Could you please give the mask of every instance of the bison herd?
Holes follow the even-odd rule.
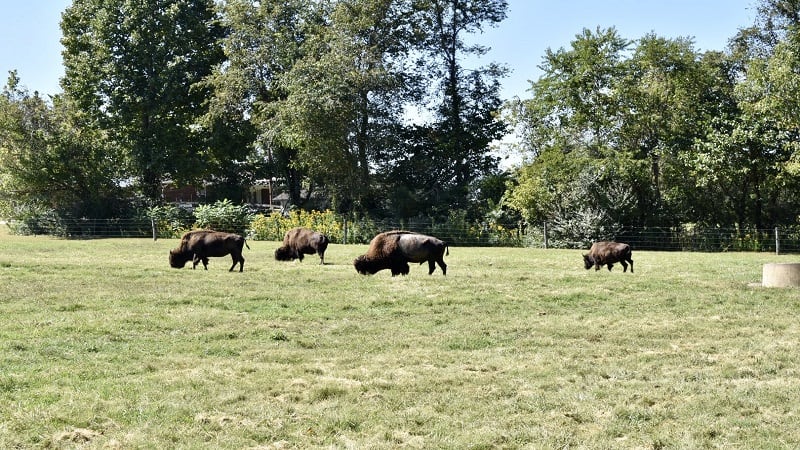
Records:
[[[445,276],[447,268],[443,257],[450,254],[448,244],[434,237],[408,231],[394,230],[378,234],[371,241],[365,254],[357,257],[353,263],[357,272],[364,275],[371,275],[386,269],[390,270],[392,276],[409,274],[409,263],[428,263],[429,275],[434,272],[437,264]],[[180,240],[179,246],[169,252],[169,265],[174,268],[183,268],[190,259],[194,270],[201,261],[206,271],[209,257],[220,257],[231,255],[232,261],[231,272],[239,263],[239,272],[243,272],[244,258],[242,254],[244,246],[249,248],[244,237],[236,234],[207,230],[196,230],[185,233]],[[274,251],[275,260],[282,261],[303,260],[304,256],[316,254],[320,257],[320,264],[324,264],[324,255],[329,243],[328,237],[321,233],[305,228],[295,228],[286,232],[281,246]],[[620,262],[625,273],[629,263],[633,274],[633,263],[630,245],[622,243],[600,241],[593,244],[588,253],[583,255],[584,265],[587,270],[594,266],[596,271],[605,265],[610,272],[614,263]]]

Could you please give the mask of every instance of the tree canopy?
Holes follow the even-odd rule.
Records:
[[[497,161],[490,153],[489,143],[503,136],[505,127],[494,115],[502,107],[498,84],[505,71],[496,64],[464,70],[464,56],[486,52],[484,48],[465,44],[465,37],[502,21],[508,8],[505,0],[325,0],[316,2],[228,0],[224,1],[148,0],[143,2],[75,0],[63,15],[64,95],[84,116],[87,125],[103,133],[122,157],[123,172],[140,196],[154,205],[160,201],[162,185],[168,181],[233,187],[251,184],[259,178],[274,180],[288,191],[292,203],[301,207],[314,192],[322,192],[337,210],[386,215],[447,214],[448,208],[470,209],[470,188],[485,175],[497,173]],[[418,200],[411,211],[391,199],[397,190],[409,191]],[[412,160],[424,172],[410,179],[400,177]],[[421,120],[409,111],[418,111],[430,120]],[[445,200],[452,208],[438,207]],[[224,191],[236,197],[235,188]],[[411,182],[427,180],[421,187]]]
[[[621,235],[627,227],[677,227],[689,224],[707,228],[732,227],[744,231],[794,223],[798,213],[796,157],[797,130],[795,84],[797,80],[794,55],[798,54],[798,31],[789,2],[763,2],[759,16],[772,27],[741,30],[726,51],[697,52],[690,38],[666,38],[651,34],[632,41],[622,38],[614,28],[581,31],[568,49],[548,50],[542,66],[545,75],[531,84],[532,97],[509,104],[511,115],[523,133],[523,146],[528,156],[506,194],[505,203],[533,222],[549,222],[551,229],[576,243]]]
[[[223,61],[220,46],[223,31],[218,22],[214,0],[148,0],[133,3],[123,0],[75,0],[62,16],[65,74],[62,84],[65,94],[93,119],[96,127],[106,132],[109,138],[125,151],[129,174],[146,198],[155,201],[161,194],[162,184],[166,179],[194,180],[203,177],[205,136],[197,125],[211,92],[200,84],[211,72],[212,68]]]
[[[103,132],[87,125],[84,117],[73,113],[74,107],[66,98],[59,96],[51,100],[42,98],[38,93],[30,93],[22,87],[16,73],[12,71],[0,97],[0,217],[24,218],[41,211],[57,211],[61,214],[75,217],[94,216],[111,217],[121,214],[125,208],[119,201],[122,172],[118,171],[119,155],[114,146],[107,141]]]

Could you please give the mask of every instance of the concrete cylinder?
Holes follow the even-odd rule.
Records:
[[[800,263],[768,263],[763,266],[762,285],[765,287],[800,287]]]

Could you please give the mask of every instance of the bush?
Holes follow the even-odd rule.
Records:
[[[176,205],[164,205],[149,208],[146,213],[147,218],[154,221],[159,238],[177,238],[190,229],[195,219],[193,214],[189,211]]]
[[[22,203],[13,207],[13,211],[10,215],[9,227],[14,234],[23,235],[50,235],[54,236],[65,237],[69,235],[69,231],[62,216],[54,209],[44,206],[31,203]]]
[[[350,220],[346,220],[346,244],[366,244],[370,242],[375,235],[387,229],[384,223],[383,225],[377,223],[369,217],[364,217],[352,216]]]
[[[201,205],[196,208],[194,212],[196,220],[195,225],[199,228],[210,229],[245,235],[255,216],[247,205],[234,205],[230,200],[226,199],[215,202],[216,203],[209,205]]]
[[[267,216],[260,214],[256,216],[250,225],[251,239],[281,241],[286,231],[298,227],[308,228],[326,235],[332,243],[342,243],[344,234],[342,224],[331,210],[322,211],[311,211],[295,210],[286,215],[274,212]]]

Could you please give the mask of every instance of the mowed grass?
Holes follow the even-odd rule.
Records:
[[[583,270],[580,250],[562,250],[450,247],[448,276],[413,265],[409,276],[392,278],[386,271],[367,277],[356,274],[351,261],[367,247],[331,245],[325,267],[312,255],[303,262],[278,263],[271,256],[278,243],[249,241],[244,273],[229,273],[230,258],[212,258],[208,271],[169,268],[166,254],[178,241],[134,239],[67,240],[0,235],[0,448],[475,448],[796,448],[800,443],[800,351],[800,289],[759,288],[763,263],[798,261],[797,256],[744,253],[673,253],[634,251],[635,273]]]

